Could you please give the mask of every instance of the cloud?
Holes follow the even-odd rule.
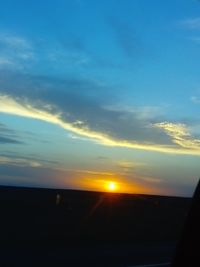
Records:
[[[16,35],[5,33],[0,33],[0,69],[16,69],[21,70],[30,66],[31,61],[33,61],[35,57],[35,56],[32,45],[31,44],[28,40],[22,37]]]
[[[59,49],[53,50],[53,49],[47,53],[47,62],[51,63],[53,68],[58,68],[62,66],[62,67],[67,68],[70,66],[71,69],[72,65],[74,67],[87,67],[91,62],[91,61],[87,54],[83,52],[78,51],[68,50],[61,48]]]
[[[1,46],[4,45],[9,46],[13,49],[20,49],[18,50],[25,49],[29,49],[31,48],[31,44],[24,38],[14,35],[6,34],[1,34],[0,37],[0,42]]]
[[[111,172],[96,171],[90,170],[73,170],[77,173],[86,174],[97,176],[99,177],[103,176],[101,177],[110,176],[115,176],[117,175]]]
[[[39,162],[33,160],[21,158],[12,158],[4,156],[0,156],[0,165],[13,165],[23,167],[27,167],[27,166],[35,168],[40,167],[42,167],[42,164]]]
[[[164,122],[154,116],[152,118],[145,115],[140,116],[138,111],[131,111],[119,109],[108,108],[109,106],[105,100],[105,88],[86,80],[61,80],[43,76],[37,76],[25,75],[18,73],[0,72],[0,88],[2,88],[0,92],[0,112],[11,114],[44,121],[54,124],[73,134],[73,136],[90,139],[92,141],[103,145],[162,152],[167,153],[187,154],[196,155],[200,154],[199,140],[190,135],[186,126]]]
[[[192,102],[196,104],[200,104],[200,98],[196,96],[192,96],[191,99]]]
[[[164,114],[165,116],[166,111],[166,107],[164,106],[160,107],[162,106],[128,106],[116,105],[117,104],[113,105],[105,106],[105,108],[112,111],[116,111],[127,112],[127,114],[133,114],[134,117],[137,113],[137,118],[140,120],[145,120],[150,121],[156,119],[158,119],[158,117],[163,117]]]
[[[194,37],[190,37],[189,40],[190,40],[196,43],[196,44],[200,44],[200,37],[198,36]]]
[[[19,144],[22,143],[18,141],[13,139],[1,136],[0,137],[0,144]]]
[[[22,142],[18,140],[18,138],[15,132],[16,131],[10,130],[12,129],[7,128],[5,124],[0,123],[0,144],[22,144]]]
[[[78,37],[68,34],[64,39],[62,36],[57,39],[59,40],[42,40],[36,39],[31,42],[30,40],[22,36],[16,34],[10,33],[4,33],[0,32],[0,69],[13,70],[27,71],[33,68],[41,69],[50,71],[50,69],[54,71],[59,70],[59,74],[62,71],[66,73],[66,70],[70,70],[75,67],[85,68],[92,62],[84,46],[84,44]]]
[[[167,122],[164,122],[160,123],[154,124],[156,125],[154,126],[162,129],[171,137],[172,137],[173,142],[178,145],[182,148],[191,150],[198,153],[200,152],[200,138],[198,139],[194,138],[190,133],[189,130],[186,125],[178,123],[176,124]]]
[[[10,59],[6,57],[2,56],[0,56],[0,67],[8,67],[6,66],[10,67],[11,65],[11,67],[16,64]]]
[[[136,167],[137,166],[138,166],[136,163],[128,161],[121,161],[117,163],[117,166],[121,167],[119,168],[128,169],[132,169]]]
[[[3,184],[9,185],[9,184],[13,185],[34,186],[52,188],[76,188],[76,175],[68,171],[64,171],[56,169],[37,166],[25,165],[24,166],[19,164],[13,164],[7,163],[9,164],[0,164],[0,183]]]
[[[131,173],[135,171],[137,168],[142,166],[143,167],[147,165],[141,162],[125,161],[118,161],[120,162],[116,162],[116,166],[124,172],[127,173]]]
[[[187,29],[192,30],[200,30],[200,17],[195,17],[197,18],[191,18],[180,21],[179,24],[180,25]]]
[[[54,77],[56,72],[57,73],[66,75],[70,70],[73,74],[74,70],[77,74],[77,69],[83,73],[89,69],[99,68],[103,69],[108,68],[121,68],[122,64],[117,64],[105,58],[100,58],[93,52],[89,50],[86,40],[76,34],[64,31],[56,32],[56,38],[52,39],[38,39],[36,38],[30,41],[29,39],[17,34],[0,32],[0,70],[15,70],[22,71],[39,70],[43,72],[53,73]]]
[[[191,32],[192,31],[193,35],[195,32],[195,35],[191,36],[190,35],[187,39],[192,41],[193,42],[197,44],[200,44],[200,38],[199,34],[200,26],[200,17],[195,17],[197,18],[191,18],[179,21],[178,24],[178,26],[182,28]]]
[[[151,177],[145,176],[140,178],[142,179],[140,180],[144,180],[143,181],[155,184],[156,183],[162,183],[163,182],[162,179],[154,177]]]
[[[44,158],[42,158],[36,154],[31,154],[27,153],[23,154],[22,152],[17,150],[18,151],[12,152],[14,151],[5,151],[5,149],[3,153],[3,150],[0,156],[0,164],[3,165],[13,165],[21,167],[36,167],[41,167],[45,168],[46,167],[50,167],[55,169],[58,168],[59,164],[59,162],[58,161]]]

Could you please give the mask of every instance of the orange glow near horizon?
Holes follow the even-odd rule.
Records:
[[[88,177],[81,177],[76,180],[76,183],[73,179],[73,183],[71,185],[72,188],[77,188],[83,190],[89,190],[101,192],[120,193],[140,194],[151,193],[149,194],[154,193],[155,190],[152,188],[148,188],[144,185],[142,184],[126,182],[119,178],[115,178],[113,174],[112,180],[108,179],[112,177],[106,177],[107,179],[96,178],[96,177],[92,175],[89,178],[89,174]]]
[[[126,180],[126,178],[115,173],[109,173],[97,171],[77,171],[73,178],[73,179],[68,180],[65,186],[71,188],[80,190],[93,191],[101,192],[120,193],[138,194],[163,195],[171,195],[174,193],[162,187],[162,185],[158,186],[159,184],[151,182],[147,184],[146,182],[141,179],[141,181],[131,181]]]

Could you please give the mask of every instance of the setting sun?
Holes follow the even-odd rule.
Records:
[[[108,190],[111,191],[115,191],[117,188],[117,186],[115,182],[109,182],[108,185]]]

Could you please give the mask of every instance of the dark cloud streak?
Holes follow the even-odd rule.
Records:
[[[24,143],[22,142],[18,140],[17,141],[17,136],[15,132],[16,131],[10,130],[12,129],[7,128],[5,124],[2,124],[0,121],[0,144],[20,144]]]

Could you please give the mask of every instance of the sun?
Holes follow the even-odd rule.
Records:
[[[116,191],[117,187],[117,184],[114,182],[108,182],[107,187],[109,191]]]

